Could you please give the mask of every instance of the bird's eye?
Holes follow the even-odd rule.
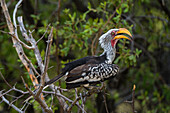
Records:
[[[111,34],[113,36],[115,36],[115,31],[112,31]]]

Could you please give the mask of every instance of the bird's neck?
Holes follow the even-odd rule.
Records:
[[[100,55],[106,54],[106,58],[105,62],[111,64],[113,61],[115,57],[116,51],[116,44],[118,40],[119,39],[114,40],[112,39],[114,38],[109,35],[105,34],[103,35],[99,38],[99,42],[101,46],[104,50],[104,52]]]
[[[112,44],[110,43],[108,44],[103,47],[104,51],[100,56],[104,55],[105,54],[106,54],[106,58],[105,62],[109,64],[113,64],[112,63],[115,58],[116,50],[116,48],[114,48],[110,45]]]

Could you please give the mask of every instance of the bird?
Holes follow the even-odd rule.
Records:
[[[119,68],[117,64],[113,64],[114,58],[115,60],[116,50],[116,45],[119,39],[123,39],[121,38],[127,39],[132,41],[132,36],[130,32],[125,28],[120,28],[118,29],[114,28],[116,29],[111,29],[102,35],[100,36],[99,41],[101,47],[104,50],[102,54],[98,56],[89,56],[70,62],[65,64],[65,67],[64,67],[59,75],[48,81],[47,81],[45,85],[48,85],[53,83],[58,80],[64,76],[65,76],[66,85],[66,89],[70,89],[80,87],[82,86],[87,87],[93,84],[97,84],[102,82],[108,79],[115,77],[115,75],[119,72]]]

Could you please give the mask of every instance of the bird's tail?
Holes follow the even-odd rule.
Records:
[[[58,80],[63,76],[65,75],[61,73],[62,74],[60,74],[52,79],[45,83],[45,86],[53,83]]]

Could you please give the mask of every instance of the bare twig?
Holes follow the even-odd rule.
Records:
[[[38,4],[38,0],[35,0],[35,4],[34,9],[35,7],[34,11],[34,14],[37,15]]]
[[[47,45],[45,57],[44,65],[45,65],[44,71],[43,75],[44,74],[45,77],[45,74],[47,71],[50,58],[50,51],[53,39],[53,26],[51,30],[51,31],[48,37]]]
[[[9,96],[16,99],[18,97],[8,94],[5,95],[8,96]]]
[[[23,82],[26,88],[29,92],[41,106],[44,110],[44,111],[49,113],[53,113],[54,112],[50,109],[52,108],[49,108],[45,102],[39,97],[41,96],[36,97],[38,96],[34,96],[36,95],[33,93],[25,82],[22,76],[21,77]]]
[[[2,99],[2,101],[6,103],[12,107],[13,108],[20,113],[24,113],[24,112],[14,105],[12,104],[10,105],[10,103],[3,95],[2,97],[2,92],[0,90],[0,96]]]
[[[60,14],[61,4],[61,0],[58,0],[58,5],[57,14],[57,18],[59,22],[60,20]]]
[[[139,16],[135,16],[132,18],[145,18],[158,19],[164,22],[168,23],[168,20],[160,17],[159,16],[147,15],[141,15]]]
[[[28,86],[25,81],[23,77],[21,75],[22,82],[23,80],[24,85],[29,92],[32,96],[36,96],[34,94]]]
[[[133,113],[135,113],[135,109],[134,105],[135,99],[135,92],[136,86],[134,84],[132,94],[132,109]]]
[[[104,84],[103,83],[101,87],[100,87],[96,90],[97,89],[91,90],[89,91],[84,94],[77,97],[76,98],[68,108],[67,107],[67,112],[71,112],[72,108],[75,104],[78,105],[79,105],[78,102],[80,99],[85,100],[83,98],[89,97],[91,95],[98,92],[100,89],[100,91],[104,88]],[[85,111],[83,106],[79,108],[83,111],[82,112],[86,113],[86,111]],[[83,101],[82,100],[82,102],[83,102]]]
[[[25,113],[26,110],[30,104],[30,103],[25,103],[24,105],[25,105],[25,106],[23,106],[24,112]],[[24,109],[24,107],[26,108]],[[26,106],[26,107],[25,106]]]
[[[49,24],[46,29],[46,30],[43,35],[36,43],[37,46],[38,42],[42,40],[47,32],[51,24]]]
[[[107,108],[106,96],[106,92],[104,87],[104,92],[103,97],[106,110],[107,113],[109,113],[108,106]]]
[[[82,113],[85,113],[85,111],[84,108],[85,110],[84,106],[84,102],[85,102],[83,98],[82,93],[80,93],[80,95],[82,103],[81,105],[83,110]],[[85,96],[85,98],[86,98],[86,97]]]
[[[56,93],[51,91],[42,91],[43,93],[45,93],[45,94],[53,94],[53,95],[59,96],[60,98],[63,98],[65,100],[73,104],[74,103],[74,105],[77,105],[83,111],[83,108],[78,103],[76,103],[78,100],[81,99],[81,97],[84,97],[88,95],[84,95],[84,96],[82,95],[82,96],[77,97],[77,100],[73,101],[72,100],[59,93]],[[70,108],[67,108],[69,110],[70,109],[71,112],[71,108],[73,107],[73,105],[72,106],[70,106]],[[76,102],[75,101],[76,101]],[[74,102],[75,102],[75,103]]]
[[[45,77],[47,72],[49,61],[50,51],[53,38],[53,26],[50,33],[50,34],[48,38],[46,52],[45,56],[45,60],[44,65],[45,65],[43,74],[41,76],[41,85],[39,91],[38,91],[36,96],[40,96],[38,95],[42,92],[45,82]]]
[[[31,47],[27,45],[18,38],[15,36],[13,36],[16,40],[26,48],[29,49],[34,49],[34,47]]]
[[[48,94],[52,94],[58,96],[71,103],[74,102],[72,100],[59,93],[51,92],[53,91],[41,91],[44,93]]]
[[[52,99],[51,103],[50,108],[52,108],[53,102],[53,95],[51,95],[51,101]]]
[[[142,50],[143,54],[144,52],[152,62],[152,64],[154,68],[155,74],[157,71],[157,64],[154,57],[152,57],[154,56],[150,54],[144,47],[139,44],[135,42],[134,41],[134,45]]]
[[[14,100],[10,103],[10,106],[19,99],[23,97],[25,95],[23,94],[21,95]]]
[[[27,91],[25,92],[21,90],[17,89],[14,87],[13,86],[13,90],[18,92],[22,94],[28,94],[30,92]]]
[[[26,92],[23,91],[15,88],[15,86],[13,86],[13,87],[4,93],[3,94],[2,93],[0,97],[6,95],[10,92],[12,91],[16,91],[24,95],[30,93],[28,91]],[[1,90],[1,92],[2,92],[2,91]]]
[[[14,89],[9,89],[9,90],[2,94],[0,96],[1,97],[12,91]]]
[[[13,21],[15,29],[15,36],[16,34],[18,38],[17,31],[17,27],[16,20],[16,16],[17,10],[19,6],[23,0],[20,0],[15,6],[15,8],[13,14]]]
[[[27,31],[24,26],[23,21],[22,15],[21,17],[20,15],[17,19],[19,24],[20,30],[22,34],[22,35],[27,42],[30,42],[30,38],[27,33]]]
[[[13,17],[14,29],[14,34],[15,34],[14,38],[24,46],[25,48],[30,49],[34,49],[34,47],[30,47],[23,42],[18,38],[17,27],[16,20],[16,16],[17,10],[19,6],[23,0],[20,0],[16,5],[13,13]]]
[[[67,112],[68,110],[68,113],[70,113],[72,109],[72,108],[77,102],[78,101],[82,98],[80,96],[76,98],[68,108]]]
[[[125,100],[127,101],[123,101],[130,104],[131,104],[132,108],[132,112],[135,113],[136,112],[135,109],[135,104],[134,106],[135,100],[135,93],[136,85],[134,83],[131,96],[132,100],[130,101]]]
[[[75,95],[76,99],[78,96],[77,92],[77,88],[75,88]]]
[[[14,36],[8,32],[6,32],[2,30],[0,30],[1,33],[7,34],[11,36]]]
[[[10,16],[6,5],[5,0],[1,0],[1,6],[3,10],[7,23],[8,27],[10,31],[10,34],[14,34],[14,29]]]
[[[3,79],[7,85],[11,88],[13,87],[6,81],[6,80],[2,74],[0,70],[0,74]]]
[[[39,76],[40,76],[40,75],[33,65],[32,63],[25,54],[24,52],[23,56],[24,54],[25,59],[30,65],[34,72]]]

